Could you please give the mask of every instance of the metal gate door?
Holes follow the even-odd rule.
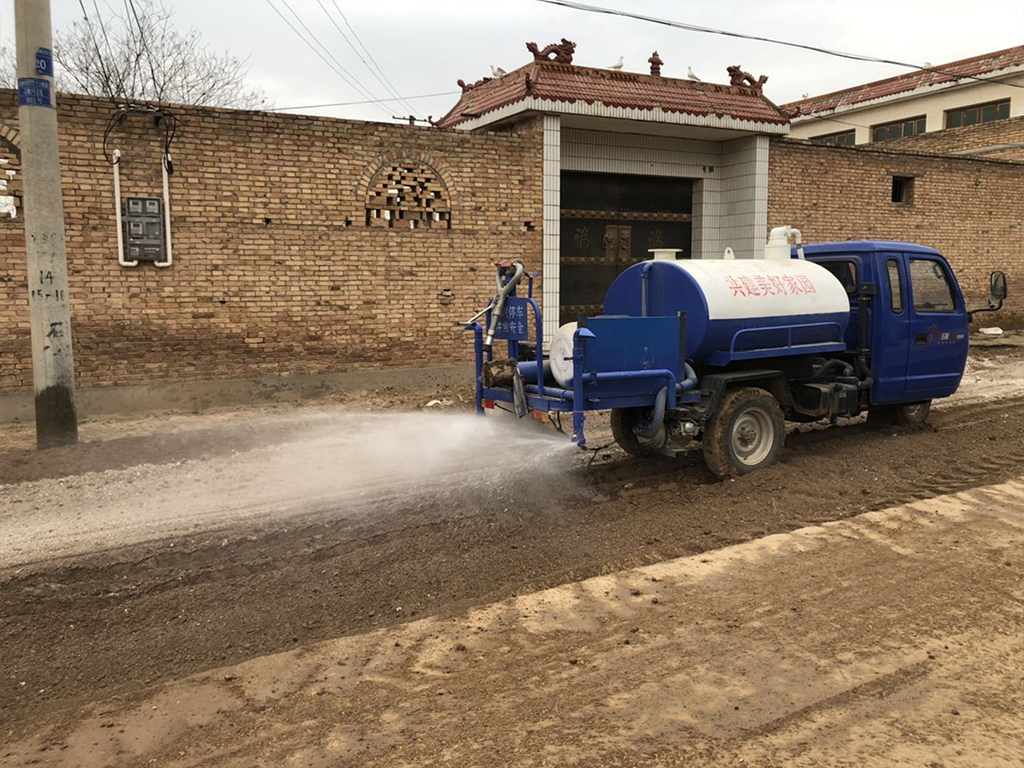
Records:
[[[602,310],[605,293],[616,276],[627,267],[650,257],[649,248],[680,248],[679,258],[689,258],[691,254],[692,180],[686,179],[630,175],[563,172],[561,178],[560,323],[571,322],[579,317],[599,314]]]

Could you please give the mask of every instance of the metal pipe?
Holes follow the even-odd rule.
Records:
[[[483,390],[481,375],[483,363],[482,332],[482,326],[478,323],[473,323],[474,339],[475,367],[475,398],[476,412],[482,415],[484,411],[482,400]]]
[[[169,155],[165,154],[161,160],[163,179],[163,195],[166,250],[166,261],[155,261],[154,265],[158,267],[170,267],[173,261],[169,195],[168,165],[171,161]]]
[[[668,387],[664,387],[658,391],[656,396],[652,415],[649,421],[640,423],[633,428],[633,432],[639,437],[650,439],[654,438],[663,425],[665,416]]]
[[[114,185],[115,209],[118,251],[118,261],[121,266],[126,267],[133,267],[138,266],[139,260],[126,260],[124,254],[124,239],[123,224],[121,208],[121,195],[120,172],[121,151],[116,148],[113,152],[114,161],[113,165]]]
[[[689,364],[684,361],[684,368],[685,380],[676,385],[679,391],[687,391],[693,388],[697,383],[697,375],[693,368]]]
[[[508,296],[521,280],[526,271],[521,261],[513,262],[514,274],[506,283],[502,284],[502,267],[497,268],[496,281],[497,290],[494,300],[492,301],[493,307],[483,348],[489,354],[492,350],[498,323],[504,310],[505,303]]]
[[[648,317],[649,280],[652,262],[646,262],[641,270],[641,317]]]

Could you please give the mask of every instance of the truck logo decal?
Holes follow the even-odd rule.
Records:
[[[933,324],[928,328],[927,341],[927,345],[951,345],[966,338],[966,334],[962,333],[946,332],[941,331],[937,326]]]

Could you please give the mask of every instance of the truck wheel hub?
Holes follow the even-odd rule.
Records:
[[[733,452],[738,460],[747,465],[756,465],[763,461],[771,451],[774,440],[772,424],[769,415],[762,409],[755,406],[742,412],[735,421],[732,429],[731,440]]]

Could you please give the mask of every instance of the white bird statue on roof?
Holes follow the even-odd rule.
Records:
[[[491,72],[493,77],[498,78],[504,77],[508,73],[503,69],[494,65],[490,65]]]
[[[687,74],[687,78],[692,81],[697,82],[702,82],[700,78],[694,73],[691,67],[688,67]]]
[[[621,70],[624,65],[623,58],[621,55],[616,62],[608,67],[608,69],[615,70]]]

